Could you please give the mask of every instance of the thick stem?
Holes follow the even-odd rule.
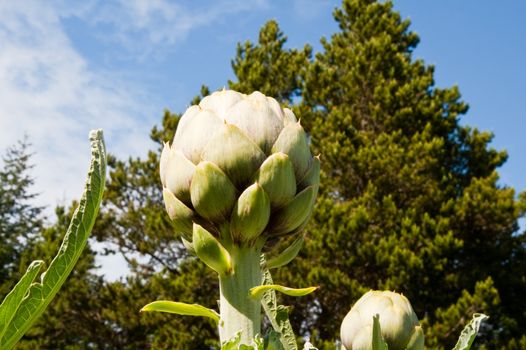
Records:
[[[253,247],[242,247],[234,246],[230,252],[232,260],[233,269],[233,273],[229,275],[219,277],[220,285],[220,320],[219,330],[221,342],[227,341],[236,335],[237,332],[241,330],[241,343],[247,345],[251,344],[256,334],[260,334],[261,324],[261,305],[259,300],[250,298],[249,291],[252,287],[259,286],[262,280],[262,275],[260,265],[260,250]]]

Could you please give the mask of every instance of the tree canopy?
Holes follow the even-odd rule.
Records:
[[[312,47],[287,48],[287,39],[276,21],[268,21],[261,29],[258,42],[239,43],[232,65],[236,78],[228,87],[247,93],[258,90],[293,108],[308,133],[313,147],[321,156],[322,169],[320,195],[306,234],[305,245],[293,263],[276,271],[274,282],[294,286],[321,285],[319,291],[301,299],[283,298],[284,303],[291,306],[291,320],[299,338],[308,337],[321,349],[332,349],[339,336],[340,323],[354,302],[369,289],[391,289],[407,295],[424,326],[427,348],[450,349],[474,311],[491,315],[476,342],[486,349],[520,349],[526,347],[526,311],[523,300],[526,290],[526,237],[517,224],[526,210],[526,195],[499,183],[498,168],[506,161],[507,153],[491,147],[492,134],[460,123],[469,108],[457,87],[435,87],[434,67],[412,56],[420,39],[389,1],[345,0],[333,15],[340,29],[329,38],[322,38],[323,49],[313,55]],[[69,328],[56,336],[64,338],[62,343],[40,341],[39,348],[154,349],[198,349],[217,348],[217,334],[211,322],[196,318],[137,313],[142,306],[155,299],[170,299],[216,307],[217,279],[203,264],[191,256],[176,238],[162,202],[158,165],[163,142],[172,140],[181,114],[165,111],[160,125],[152,128],[151,137],[158,145],[146,158],[110,159],[111,170],[103,208],[93,233],[99,241],[111,242],[129,261],[133,273],[125,281],[108,283],[93,275],[93,252],[87,254],[69,286],[33,333],[42,335],[67,324]],[[11,275],[3,256],[17,256],[17,244],[2,237],[0,274]],[[0,199],[27,196],[27,178],[21,177],[22,189],[2,186]],[[6,160],[0,180],[7,183],[17,164],[27,164],[20,160],[12,165]],[[16,227],[16,233],[36,232],[42,227],[39,220]],[[28,215],[38,218],[39,208],[21,208],[18,215]],[[53,242],[53,227],[44,231],[44,242]],[[65,209],[59,209],[57,225],[67,222]],[[204,86],[192,104],[211,92]],[[0,236],[9,231],[0,226]],[[59,317],[64,312],[71,316]]]

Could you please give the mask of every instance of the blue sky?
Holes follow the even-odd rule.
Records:
[[[248,40],[256,41],[259,29],[268,19],[276,19],[289,39],[287,47],[301,47],[308,42],[320,51],[319,39],[338,30],[331,13],[340,1],[306,0],[227,0],[205,1],[132,0],[40,1],[22,0],[18,1],[0,0],[0,151],[27,134],[33,143],[36,181],[35,190],[41,193],[39,203],[47,205],[65,204],[80,194],[89,157],[87,134],[91,128],[104,128],[109,151],[122,157],[143,155],[153,146],[148,137],[151,127],[160,122],[164,107],[182,113],[204,83],[214,90],[223,87],[233,76],[230,66],[237,42]],[[411,29],[420,35],[421,43],[413,55],[436,67],[436,86],[446,87],[456,84],[471,108],[461,122],[496,134],[492,146],[509,151],[509,161],[500,169],[501,183],[521,190],[526,189],[526,139],[523,135],[526,124],[524,113],[526,72],[523,66],[526,61],[526,1],[481,2],[474,0],[418,1],[402,0],[394,2],[395,9],[412,21]]]

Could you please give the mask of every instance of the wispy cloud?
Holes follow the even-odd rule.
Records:
[[[69,200],[79,196],[89,157],[87,138],[88,130],[95,128],[105,128],[110,151],[123,155],[142,153],[148,146],[148,138],[144,128],[151,126],[144,116],[149,113],[136,97],[141,95],[123,82],[116,81],[110,76],[99,74],[89,69],[86,60],[74,49],[61,24],[61,16],[66,15],[56,3],[55,7],[43,2],[12,2],[0,3],[0,149],[4,149],[27,133],[35,152],[37,191],[42,193],[40,200],[43,204],[52,205],[60,201]]]
[[[195,4],[162,0],[119,0],[113,1],[87,0],[82,2],[25,0],[21,1],[0,1],[0,151],[25,135],[29,136],[36,154],[35,159],[36,190],[41,193],[40,203],[52,206],[79,196],[89,157],[87,135],[91,128],[104,128],[109,151],[122,157],[143,154],[151,147],[148,132],[166,101],[155,101],[156,97],[143,86],[127,79],[136,72],[108,71],[108,67],[98,66],[85,51],[79,51],[83,44],[72,40],[68,35],[67,21],[71,19],[83,22],[97,36],[109,38],[114,44],[108,47],[110,60],[118,59],[117,55],[124,53],[134,59],[152,58],[166,48],[172,48],[187,37],[192,30],[230,20],[232,15],[268,6],[265,0],[221,0]]]
[[[150,58],[154,55],[173,48],[174,45],[186,39],[190,32],[201,27],[211,26],[220,21],[226,21],[230,15],[269,7],[266,0],[222,0],[199,2],[177,2],[165,0],[152,0],[148,1],[136,0],[119,0],[117,1],[102,1],[91,7],[90,11],[85,12],[83,18],[91,24],[100,28],[105,27],[104,31],[98,33],[100,39],[109,41],[117,44],[133,54],[132,58],[139,59]]]

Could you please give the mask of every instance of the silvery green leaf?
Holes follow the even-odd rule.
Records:
[[[284,350],[283,346],[280,340],[280,334],[276,332],[277,331],[271,329],[265,338],[265,342],[264,349],[267,350]]]
[[[309,342],[311,341],[306,341],[304,345],[303,350],[318,350],[318,348],[317,348],[311,343]]]
[[[7,327],[15,315],[23,300],[29,292],[31,285],[45,262],[38,260],[32,262],[25,273],[20,280],[4,299],[0,307],[0,338],[1,340]]]
[[[276,296],[276,292],[272,289],[265,292],[261,301],[264,310],[273,328],[280,336],[280,341],[284,350],[298,350],[294,333],[288,317],[288,308],[281,305],[277,305]],[[274,284],[269,270],[264,268],[263,275],[262,284]],[[262,258],[262,263],[265,264],[263,256]]]
[[[221,344],[221,350],[264,350],[264,342],[262,338],[258,335],[256,335],[251,345],[240,344],[241,340],[241,331],[238,331],[234,337],[227,341]]]
[[[85,246],[99,210],[106,178],[106,153],[102,130],[90,131],[91,153],[91,160],[86,183],[79,205],[74,213],[70,224],[57,254],[51,262],[48,268],[41,276],[40,281],[32,284],[15,313],[10,322],[4,330],[4,335],[1,341],[0,348],[4,350],[11,349],[44,311],[68,277],[80,256]]]
[[[469,350],[479,330],[481,323],[489,318],[488,316],[480,313],[475,313],[472,320],[467,324],[461,333],[456,345],[452,350]]]

